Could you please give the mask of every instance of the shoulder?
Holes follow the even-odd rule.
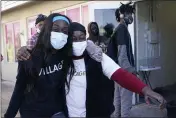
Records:
[[[128,28],[124,25],[126,24],[119,24],[115,30],[115,32],[124,31]]]
[[[32,60],[30,59],[28,60],[22,61],[18,61],[18,68],[26,68],[30,65],[31,65]]]
[[[118,28],[122,28],[126,29],[128,27],[124,24],[120,24],[119,23]]]
[[[18,61],[18,66],[22,66],[26,67],[31,66],[32,63],[39,63],[44,56],[44,54],[40,51],[41,52],[37,51],[36,52],[31,54],[30,58],[28,60]]]

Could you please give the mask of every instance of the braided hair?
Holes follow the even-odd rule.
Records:
[[[115,14],[116,18],[118,21],[119,23],[120,19],[120,14],[131,13],[132,15],[135,11],[135,7],[136,6],[132,5],[132,2],[128,2],[130,3],[124,4],[122,2],[120,7],[116,9]]]

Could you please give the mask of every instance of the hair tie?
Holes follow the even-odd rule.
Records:
[[[62,16],[56,16],[53,18],[53,22],[57,21],[58,20],[62,20],[68,23],[69,24],[71,23],[69,21],[66,17]]]

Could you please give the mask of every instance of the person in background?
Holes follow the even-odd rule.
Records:
[[[136,74],[136,72],[134,66],[134,59],[132,51],[131,37],[129,32],[128,29],[128,25],[132,24],[133,20],[133,16],[132,16],[134,9],[132,5],[131,7],[131,3],[125,4],[120,3],[123,4],[116,10],[115,14],[118,25],[116,28],[114,33],[108,46],[108,56],[109,56],[124,69],[131,73]],[[113,115],[113,117],[128,117],[132,106],[132,97],[133,93],[130,91],[117,84],[116,83],[115,92],[114,104],[115,106],[115,111]]]
[[[103,27],[105,28],[103,28],[105,32],[104,31],[104,36],[109,39],[106,41],[106,45],[108,45],[111,37],[114,31],[114,25],[112,23],[108,23]]]
[[[33,35],[29,40],[28,38],[27,44],[27,48],[28,50],[32,50],[35,45],[38,38],[40,32],[43,26],[44,22],[47,17],[48,16],[42,15],[44,14],[39,14],[37,17],[36,22],[35,20],[35,25],[37,33]]]
[[[105,42],[108,40],[105,36],[100,36],[98,24],[95,22],[90,22],[88,25],[88,31],[89,35],[88,40],[91,40],[92,41],[97,45],[102,48],[103,52],[106,53],[107,51],[107,46]]]

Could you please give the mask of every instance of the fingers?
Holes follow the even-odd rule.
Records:
[[[26,50],[23,51],[25,52],[21,55],[22,57],[23,58],[28,60],[30,57],[30,53]]]
[[[28,60],[30,57],[30,53],[28,51],[26,46],[25,46],[23,47],[22,47],[18,50],[17,55],[17,59],[20,61]]]
[[[167,104],[166,100],[161,96],[160,101],[159,99],[160,105],[160,109],[162,109],[166,108],[166,104]]]
[[[21,60],[27,60],[29,59],[25,56],[21,55],[20,59],[21,57]]]
[[[159,107],[161,108],[159,109],[163,109],[166,108],[166,102],[167,104],[166,100],[160,95],[161,94],[155,93],[154,98],[160,103]]]
[[[159,102],[159,106],[161,110],[162,109],[166,108],[166,103],[167,103],[165,99],[159,94],[154,92],[154,94],[155,95],[151,96]]]
[[[164,109],[166,107],[166,103],[167,103],[165,99],[159,94],[153,91],[147,87],[143,90],[143,94],[145,95],[145,99],[148,105],[149,101],[149,96],[152,100],[153,97],[154,99],[157,103],[159,102],[158,106],[159,104],[160,109]],[[157,100],[158,101],[156,101],[156,100]]]
[[[145,96],[145,100],[148,105],[150,104],[149,97],[147,96]]]

